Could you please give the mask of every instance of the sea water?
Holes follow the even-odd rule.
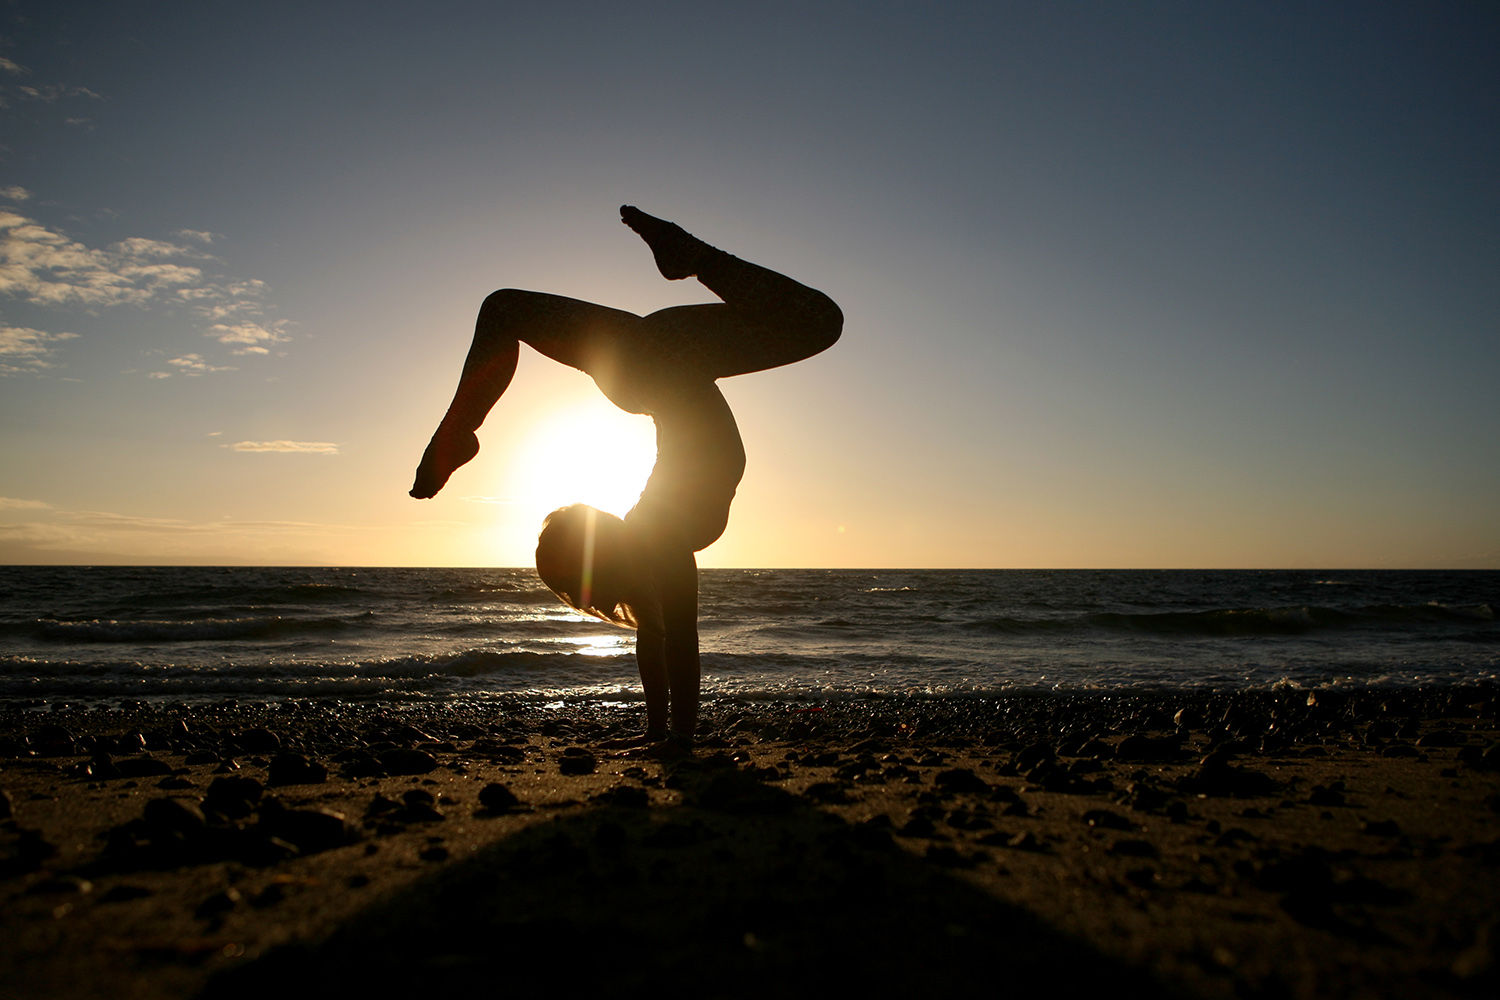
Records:
[[[710,570],[702,571],[700,625],[705,694],[712,698],[825,700],[880,696],[978,696],[1027,691],[1221,689],[1448,684],[1494,679],[1500,671],[1500,571],[1348,571]],[[0,567],[0,697],[34,703],[303,698],[397,701],[497,697],[620,700],[639,698],[632,634],[567,610],[528,569],[55,567]]]

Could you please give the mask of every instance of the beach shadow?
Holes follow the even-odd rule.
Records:
[[[651,808],[610,802],[526,829],[364,910],[319,943],[285,946],[215,977],[200,996],[210,999],[265,997],[290,988],[309,996],[476,995],[536,988],[572,995],[638,996],[682,993],[709,997],[826,996],[866,990],[871,995],[950,996],[949,990],[984,990],[983,996],[1036,986],[1061,995],[1164,996],[1172,992],[1144,974],[1052,929],[1022,909],[1002,903],[934,863],[911,856],[880,830],[849,824],[796,796],[730,769],[690,777],[680,806]]]

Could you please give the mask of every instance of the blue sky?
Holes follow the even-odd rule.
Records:
[[[162,3],[0,5],[0,559],[13,562],[526,563],[540,518],[562,489],[631,493],[650,468],[650,426],[611,412],[584,378],[532,357],[480,435],[485,451],[433,502],[407,499],[411,470],[452,389],[479,301],[497,286],[536,288],[643,312],[708,294],[660,279],[615,210],[628,201],[831,293],[847,314],[844,340],[807,364],[726,382],[750,455],[729,533],[700,558],[705,565],[984,566],[1499,566],[1500,177],[1500,13],[1487,4],[402,4]]]

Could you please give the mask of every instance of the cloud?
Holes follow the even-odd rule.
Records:
[[[5,497],[0,497],[0,510],[35,510],[50,509],[51,505],[42,501]]]
[[[155,371],[148,373],[148,377],[156,379],[167,378],[174,374],[195,376],[217,372],[234,370],[234,366],[221,366],[208,363],[200,354],[190,353],[165,361],[166,365],[171,366],[171,371]]]
[[[289,338],[284,334],[285,321],[277,321],[268,325],[252,322],[245,322],[231,325],[227,324],[213,324],[208,333],[222,344],[235,346],[234,354],[268,354],[270,349],[265,345],[286,342]]]
[[[0,57],[0,70],[17,75],[23,75],[29,72],[26,68],[5,57]]]
[[[0,374],[34,373],[42,369],[52,367],[52,355],[56,343],[77,338],[76,334],[64,332],[53,333],[22,327],[0,326]]]
[[[7,186],[5,187],[0,187],[0,198],[13,201],[25,201],[30,199],[31,195],[30,191],[20,186]]]
[[[275,346],[289,341],[287,320],[266,317],[263,299],[268,288],[261,280],[218,276],[205,269],[218,261],[202,247],[213,240],[213,233],[180,229],[178,242],[134,236],[103,247],[92,247],[12,209],[0,208],[0,295],[49,308],[83,307],[93,309],[126,306],[184,305],[204,321],[203,334],[241,355],[268,355]],[[233,369],[204,363],[194,374]],[[59,339],[67,335],[28,331],[37,337]],[[33,349],[27,354],[34,359],[44,356]],[[150,377],[161,378],[171,373],[151,372]],[[25,371],[43,366],[34,360]],[[18,188],[0,190],[13,197]],[[5,373],[20,371],[12,366]]]
[[[102,99],[101,95],[85,87],[56,84],[48,84],[39,86],[21,86],[16,89],[23,95],[28,98],[49,103],[65,98],[82,97],[93,99]]]
[[[233,298],[227,287],[207,282],[201,268],[193,264],[167,262],[164,258],[189,254],[185,248],[160,241],[134,237],[103,248],[92,248],[14,211],[0,209],[0,294],[45,306],[71,305],[108,306],[145,303],[166,297],[184,287],[202,288],[213,298]]]
[[[277,441],[241,441],[225,446],[234,451],[264,453],[262,452],[309,454],[339,454],[339,447],[336,443],[307,441],[275,440]]]

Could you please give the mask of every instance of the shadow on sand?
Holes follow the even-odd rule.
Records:
[[[586,810],[532,826],[371,906],[318,943],[287,946],[215,977],[201,995],[206,998],[266,997],[291,988],[303,995],[386,996],[472,995],[532,988],[582,995],[642,996],[663,993],[715,997],[868,995],[956,996],[1041,987],[1053,995],[1164,996],[1163,985],[1042,924],[1025,911],[998,901],[937,864],[910,856],[882,830],[852,825],[798,797],[731,769],[679,772],[683,805],[647,808],[641,788],[618,788]]]

